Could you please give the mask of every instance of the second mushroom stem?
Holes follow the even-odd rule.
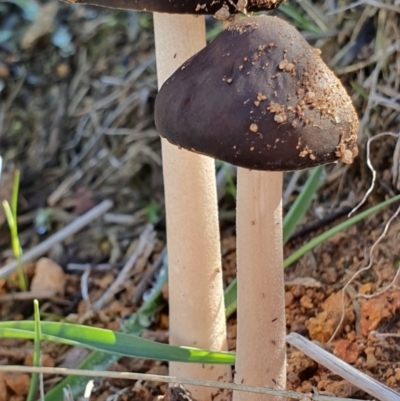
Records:
[[[247,385],[262,386],[284,389],[286,384],[286,353],[285,336],[286,332],[284,297],[282,226],[282,173],[255,171],[239,168],[237,186],[237,270],[238,286],[237,303],[238,307],[237,314],[238,333],[237,331],[236,370],[235,382]],[[236,392],[233,401],[281,400],[281,398]]]
[[[169,268],[169,321],[170,343],[218,351],[227,350],[226,326],[222,279],[221,259],[214,160],[208,157],[197,155],[184,150],[180,150],[163,139],[162,148],[167,224],[167,237]],[[154,14],[154,22],[158,78],[159,86],[185,61],[205,46],[205,24],[204,17],[198,17],[162,14]],[[231,368],[227,366],[213,366],[176,363],[170,363],[170,375],[197,379],[231,381]],[[228,399],[226,395],[215,389],[191,387],[193,398],[203,401],[224,401]]]

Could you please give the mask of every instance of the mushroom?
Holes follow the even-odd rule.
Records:
[[[167,224],[167,240],[169,264],[169,327],[171,344],[193,346],[217,351],[227,349],[225,316],[224,309],[221,262],[214,163],[212,159],[178,150],[163,139],[162,148]],[[172,13],[183,14],[211,14],[220,19],[228,19],[233,13],[272,9],[278,7],[283,0],[206,0],[199,2],[191,0],[174,1],[162,0],[66,0],[72,3],[77,3],[130,10],[155,12],[154,19],[158,81],[160,86],[183,62],[206,45],[204,17],[194,18],[190,15],[171,15]],[[229,367],[185,364],[175,362],[170,364],[170,375],[210,380],[231,380],[231,372]],[[194,397],[203,401],[223,399],[223,394],[214,394],[216,390],[203,387],[190,387]]]
[[[159,13],[203,15],[226,16],[226,18],[216,18],[219,19],[228,19],[230,16],[239,12],[246,14],[249,12],[254,12],[275,9],[281,4],[283,0],[184,0],[178,1],[174,0],[170,1],[160,0],[67,0],[68,2],[99,6],[117,9],[133,10],[140,11],[150,11]]]
[[[155,121],[160,134],[173,144],[188,150],[213,157],[239,166],[237,188],[237,243],[238,309],[237,358],[235,382],[249,385],[285,388],[286,376],[285,316],[284,301],[282,226],[282,171],[302,169],[341,160],[345,163],[351,163],[358,152],[356,142],[358,120],[350,99],[340,82],[323,62],[317,49],[312,48],[295,28],[275,17],[250,17],[231,25],[204,49],[183,64],[163,85],[156,100]],[[277,399],[264,396],[236,392],[234,401]]]

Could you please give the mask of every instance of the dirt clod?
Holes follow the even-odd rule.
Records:
[[[350,341],[346,339],[341,339],[334,344],[333,351],[334,355],[341,359],[347,363],[351,364],[355,364],[358,358],[360,352],[360,348],[356,342]]]
[[[400,308],[400,290],[395,291],[390,291],[368,300],[362,303],[361,310],[361,327],[364,335],[367,336],[372,331],[377,329],[382,322],[391,319]]]
[[[320,307],[324,310],[314,318],[310,319],[307,326],[309,332],[310,338],[322,342],[320,343],[325,343],[329,340],[340,323],[342,315],[342,292],[338,292],[331,295]],[[355,317],[352,308],[348,307],[347,302],[347,298],[345,297],[344,319],[339,328],[338,334],[341,333],[345,325],[353,322]]]
[[[33,278],[31,285],[31,291],[37,291],[52,290],[56,293],[63,294],[65,289],[66,278],[62,268],[51,260],[47,258],[41,258],[36,264],[35,276]]]
[[[13,392],[14,394],[15,395],[20,396],[24,396],[28,394],[30,383],[30,378],[28,374],[18,373],[6,373],[4,376],[4,380],[9,390]]]

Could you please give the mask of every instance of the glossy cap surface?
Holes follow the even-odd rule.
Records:
[[[274,17],[263,16],[247,18],[230,26],[205,48],[180,67],[163,85],[156,99],[155,121],[160,134],[172,143],[186,149],[250,169],[275,171],[296,170],[341,160],[346,163],[351,163],[358,152],[356,143],[358,126],[358,119],[350,98],[340,82],[321,59],[319,51],[311,47],[296,29],[284,21]]]
[[[213,15],[218,19],[226,21],[230,16],[239,12],[243,13],[275,9],[281,4],[283,0],[192,0],[64,0],[70,3],[77,3],[120,9],[155,12],[176,14]]]

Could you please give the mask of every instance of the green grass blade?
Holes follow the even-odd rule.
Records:
[[[296,251],[287,258],[284,262],[284,266],[285,268],[289,266],[302,257],[306,253],[310,251],[330,238],[334,235],[347,229],[353,225],[359,222],[373,214],[394,203],[400,200],[400,195],[398,195],[388,200],[368,209],[365,211],[351,218],[336,226],[315,238]]]
[[[158,343],[133,335],[92,327],[74,324],[49,322],[41,322],[42,339],[75,346],[79,346],[95,350],[117,354],[124,356],[155,360],[209,364],[234,364],[234,355],[224,352],[215,352],[186,347],[179,347],[166,344]],[[30,321],[21,321],[17,322],[0,322],[0,338],[13,338],[13,334],[17,333],[20,337],[17,338],[34,339],[34,322]]]
[[[20,171],[16,170],[14,178],[13,189],[12,188],[11,208],[12,212],[15,223],[16,225],[17,223],[17,219],[18,199],[19,192],[20,176]]]
[[[312,34],[320,35],[324,33],[319,27],[312,22],[308,21],[302,14],[300,14],[296,8],[286,3],[285,4],[281,4],[278,10],[287,16],[296,27],[301,30],[306,31]]]
[[[16,217],[14,217],[14,213],[8,201],[3,200],[2,204],[9,229],[11,237],[11,241],[13,253],[18,262],[18,282],[19,286],[23,291],[27,291],[27,279],[25,273],[21,264],[20,259],[22,255],[22,250],[19,239],[18,234],[18,227]],[[14,193],[14,187],[13,189],[13,195]]]
[[[129,317],[123,324],[121,328],[121,332],[129,333],[137,335],[141,335],[144,329],[148,328],[152,322],[159,307],[159,301],[162,288],[167,282],[168,277],[167,262],[164,262],[157,277],[156,281],[152,288],[149,298],[144,302],[137,312]],[[58,401],[63,399],[63,389],[68,388],[72,396],[76,397],[84,391],[89,378],[76,376],[68,376],[46,394],[45,401]],[[98,351],[94,351],[79,365],[78,369],[97,370],[106,370],[112,364],[118,361],[120,357],[119,355],[111,354]]]
[[[22,248],[20,244],[18,233],[17,213],[18,205],[18,201],[20,178],[20,173],[18,169],[15,173],[11,201],[11,205],[5,200],[2,202],[8,226],[10,231],[11,237],[11,242],[14,256],[18,262],[18,280],[19,288],[24,291],[27,291],[28,286],[27,283],[27,278],[24,270],[20,262],[22,255]]]
[[[369,95],[365,89],[355,81],[351,81],[349,82],[352,88],[362,99],[367,100],[368,100]]]
[[[288,267],[299,259],[305,254],[324,242],[326,241],[334,235],[345,230],[373,214],[398,201],[400,201],[400,194],[390,199],[370,208],[363,212],[355,216],[336,226],[315,238],[296,251],[284,261],[284,268]],[[235,278],[225,292],[225,296],[226,316],[229,317],[232,313],[236,311],[237,293],[237,283]]]
[[[222,25],[223,24],[219,24],[207,32],[206,36],[207,42],[211,41],[223,31],[224,29]]]
[[[12,210],[8,201],[4,200],[2,203],[5,215],[12,239],[12,243],[13,253],[16,258],[20,258],[19,248],[15,246],[16,242],[14,240],[15,236],[17,236],[16,224]]]
[[[221,168],[223,169],[226,180],[226,192],[230,195],[235,199],[236,199],[236,186],[232,177],[232,174],[229,168],[226,163],[223,163]]]
[[[233,314],[236,311],[237,307],[237,279],[235,278],[226,289],[224,294],[225,308],[225,313],[227,318]]]
[[[298,196],[290,209],[283,219],[283,242],[286,243],[295,230],[307,211],[317,190],[319,186],[321,176],[323,168],[321,166],[313,169],[302,190]]]
[[[33,304],[34,306],[34,330],[35,328],[34,337],[34,345],[33,362],[33,366],[40,367],[41,363],[41,334],[40,317],[39,304],[37,300],[34,300]],[[40,378],[38,373],[32,373],[30,385],[29,390],[27,397],[27,401],[35,401],[36,397]]]

